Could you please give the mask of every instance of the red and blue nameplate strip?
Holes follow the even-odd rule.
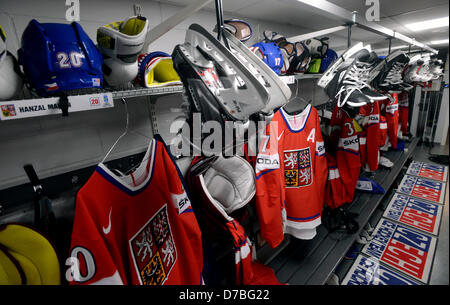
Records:
[[[437,235],[439,231],[440,220],[442,215],[442,206],[437,204],[432,203],[425,200],[405,195],[396,192],[390,201],[383,215],[383,217],[405,224],[430,234]]]
[[[420,285],[420,284],[410,279],[401,273],[396,272],[381,264],[375,259],[366,257],[362,255],[359,255],[341,283],[341,285]]]
[[[445,183],[427,179],[415,176],[405,175],[402,180],[398,188],[397,192],[416,197],[430,201],[439,203],[443,204],[444,200],[446,184]]]
[[[416,161],[412,161],[409,166],[406,174],[417,176],[428,179],[436,180],[442,182],[446,182],[447,180],[448,170],[448,166],[430,164],[428,163]]]
[[[432,265],[437,239],[431,236],[413,229],[386,219],[382,218],[378,224],[373,234],[373,239],[363,247],[362,253],[366,254],[379,261],[421,282],[426,284],[428,281]]]

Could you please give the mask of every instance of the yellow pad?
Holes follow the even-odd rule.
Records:
[[[58,258],[54,249],[50,242],[42,235],[30,227],[16,224],[0,225],[0,244],[4,245],[9,251],[21,254],[30,260],[39,272],[42,285],[56,285],[60,284],[60,271]]]
[[[363,130],[360,125],[359,125],[355,119],[353,119],[353,123],[355,132],[361,132]]]
[[[172,81],[179,81],[180,79],[178,75],[173,67],[173,60],[171,59],[165,59],[160,61],[154,70],[154,79],[158,82],[162,83]]]
[[[118,31],[120,31],[120,26],[122,25],[123,21],[115,21],[117,22],[113,22],[104,26],[105,27],[117,30]]]
[[[16,266],[2,249],[0,249],[0,285],[20,285],[22,284],[22,280],[19,272]]]
[[[5,43],[6,39],[6,34],[3,28],[2,27],[1,25],[0,27],[0,37]]]
[[[170,58],[166,58],[160,60],[153,69],[149,70],[146,76],[146,83],[148,87],[156,86],[160,86],[166,84],[180,82],[180,79],[176,71],[173,66],[173,60]]]
[[[136,18],[131,18],[125,23],[127,24],[122,24],[120,32],[127,35],[132,36],[137,35],[142,32],[142,31],[145,27],[147,21]]]
[[[13,251],[8,251],[10,255],[14,257],[19,264],[25,274],[26,280],[24,284],[29,285],[40,285],[42,284],[38,268],[26,257],[23,255]]]

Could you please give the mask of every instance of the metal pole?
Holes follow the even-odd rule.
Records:
[[[392,54],[391,53],[391,50],[392,38],[389,38],[389,42],[388,55]]]
[[[349,24],[348,27],[348,34],[347,47],[350,48],[351,46],[351,42],[352,28],[352,24]]]
[[[307,0],[296,0],[302,3],[302,5],[309,7],[313,13],[327,17],[327,19],[333,19],[345,23],[353,22],[354,18],[354,14],[353,13],[326,0],[315,1]],[[367,21],[362,18],[358,18],[355,25],[366,30],[371,31],[383,36],[388,37],[392,37],[413,45],[419,47],[423,48],[427,50],[436,54],[438,53],[438,51],[422,43],[413,40],[413,39],[394,31],[387,28],[379,25],[375,22],[371,22]]]

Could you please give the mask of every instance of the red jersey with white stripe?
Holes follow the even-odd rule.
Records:
[[[325,184],[327,180],[328,174],[325,150],[317,110],[309,104],[299,115],[289,115],[282,108],[276,112],[266,131],[267,138],[262,144],[258,153],[255,172],[257,181],[256,196],[257,209],[262,236],[270,246],[275,247],[282,241],[285,232],[301,239],[312,239],[316,233],[316,228],[321,222],[321,214],[324,202]]]
[[[189,284],[198,285],[202,283],[202,248],[201,233],[188,196],[185,191],[181,174],[167,151],[163,142],[155,138],[151,142],[140,166],[130,175],[118,176],[101,163],[77,195],[71,245],[72,279],[71,284],[123,284],[146,285]]]
[[[363,167],[367,163],[370,170],[375,172],[378,168],[379,152],[380,144],[380,107],[378,101],[373,102],[360,107],[359,115],[364,117],[362,126],[363,130],[360,134],[360,145],[361,161]]]
[[[388,127],[386,118],[384,116],[380,115],[380,147],[386,146],[385,145],[387,140],[388,132]]]
[[[326,200],[328,206],[335,208],[339,207],[346,203],[349,203],[353,201],[356,184],[359,176],[361,165],[359,152],[360,148],[358,134],[352,119],[340,107],[335,107],[330,122],[331,131],[330,136],[330,140],[336,147],[336,157],[327,153],[329,177],[328,178]]]
[[[225,211],[223,204],[218,201],[213,195],[209,193],[203,174],[195,175],[189,172],[188,179],[190,189],[196,204],[196,210],[201,228],[207,241],[212,242],[222,238],[224,232],[227,232],[233,243],[234,256],[235,280],[234,284],[239,285],[255,285],[259,284],[264,285],[280,284],[277,279],[272,269],[253,260],[253,246],[242,225]],[[190,165],[193,166],[203,158],[195,157]]]
[[[408,92],[405,91],[398,95],[399,110],[399,121],[402,134],[405,135],[408,133],[408,129],[409,109],[409,99]]]
[[[386,118],[387,124],[387,128],[389,140],[394,150],[397,146],[397,141],[399,118],[399,113],[398,108],[399,110],[398,99],[398,94],[392,94],[392,99],[387,99],[380,102],[382,106],[381,114],[383,114]]]

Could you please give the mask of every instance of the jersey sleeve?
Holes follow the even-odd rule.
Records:
[[[323,138],[320,126],[320,121],[316,111],[316,145],[315,158],[316,162],[315,166],[314,175],[316,178],[318,193],[318,201],[322,206],[325,200],[325,191],[326,183],[328,179],[328,168],[325,147]]]
[[[190,261],[191,266],[196,265],[193,269],[198,271],[198,274],[201,274],[203,268],[202,243],[201,231],[195,214],[192,205],[191,196],[189,195],[187,185],[181,172],[163,142],[159,142],[158,144],[162,144],[163,149],[162,150],[164,161],[168,186],[173,205],[177,213],[179,221],[182,225],[184,232],[189,240],[189,247],[185,248],[185,251],[192,253],[184,253],[184,255],[192,258]]]
[[[343,187],[342,182],[335,158],[331,154],[327,154],[328,176],[328,180],[326,184],[325,193],[325,204],[333,209],[339,207],[341,204],[343,199],[342,196]]]
[[[269,245],[274,248],[280,244],[284,238],[284,224],[283,219],[284,193],[282,185],[283,178],[282,173],[282,167],[279,156],[277,139],[278,135],[278,127],[276,123],[272,121],[267,128],[264,141],[262,141],[257,157],[255,169],[256,181],[256,208],[262,236]]]
[[[407,92],[403,92],[399,97],[399,123],[401,127],[401,131],[404,136],[408,133],[408,129],[409,109],[409,99],[408,94]]]
[[[387,122],[388,128],[388,132],[389,140],[392,145],[392,146],[395,150],[397,147],[398,126],[399,122],[398,101],[398,94],[395,93],[391,95],[393,100],[388,100],[388,102],[386,106],[386,112],[385,114]]]
[[[376,102],[364,106],[360,108],[360,113],[365,117],[364,122],[366,123],[362,126],[365,132],[365,157],[370,170],[375,172],[378,168],[379,151],[380,131],[380,108],[378,102],[374,101]]]
[[[80,191],[77,196],[73,229],[71,239],[71,251],[69,259],[65,263],[70,266],[66,273],[66,278],[71,285],[93,285],[97,284],[112,285],[119,285],[126,284],[124,279],[119,275],[119,271],[116,266],[111,252],[106,243],[100,228],[99,221],[96,221],[92,209],[89,209],[88,205],[92,201],[82,195],[84,194]]]

